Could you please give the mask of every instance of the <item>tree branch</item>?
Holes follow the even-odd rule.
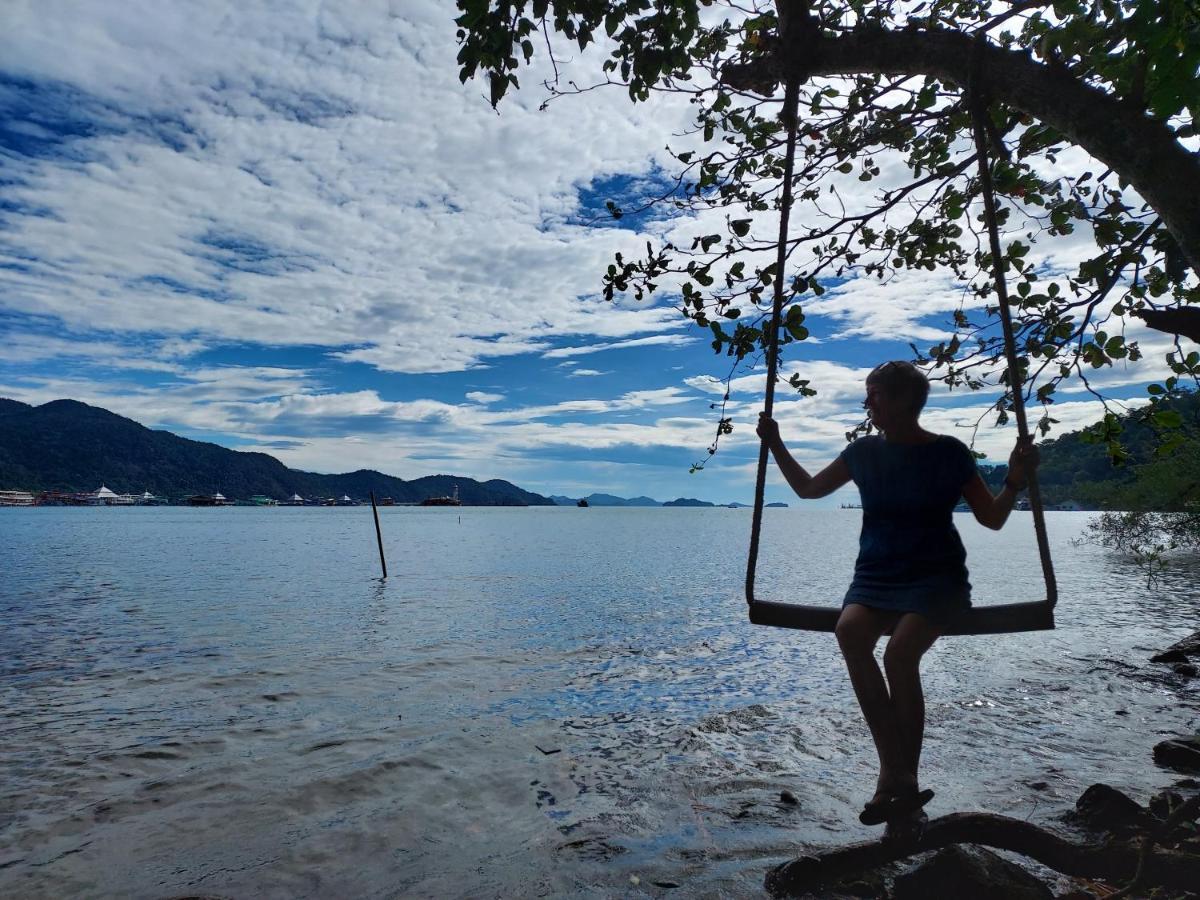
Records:
[[[1137,871],[1142,850],[1138,843],[1108,842],[1096,845],[1076,844],[1029,822],[987,813],[955,813],[930,821],[917,839],[863,842],[792,860],[769,871],[764,884],[773,896],[787,896],[810,892],[842,877],[957,843],[981,844],[1018,853],[1068,876],[1097,878],[1115,882],[1129,881]],[[1149,849],[1141,862],[1144,880],[1186,891],[1195,888],[1197,856],[1171,850]]]
[[[1037,62],[1030,53],[1008,50],[989,44],[974,51],[980,53],[981,87],[992,97],[1042,121],[1123,176],[1162,219],[1193,269],[1200,272],[1200,159],[1179,143],[1170,127],[1106,92],[1081,82],[1064,69]],[[894,31],[873,27],[860,27],[845,33],[823,33],[808,36],[804,44],[780,46],[781,60],[768,58],[725,66],[721,80],[735,88],[761,91],[774,87],[782,70],[802,71],[806,77],[870,74],[925,76],[966,86],[971,65],[973,39],[970,34],[940,29]]]

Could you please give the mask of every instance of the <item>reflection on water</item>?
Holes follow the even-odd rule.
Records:
[[[829,636],[749,627],[739,593],[749,521],[748,510],[381,509],[391,579],[381,580],[369,511],[293,509],[0,510],[0,701],[0,894],[158,897],[183,893],[269,896],[614,894],[631,885],[678,884],[690,895],[755,894],[766,867],[805,846],[864,837],[855,815],[873,783],[874,755]],[[1149,762],[1157,736],[1196,727],[1197,696],[1146,657],[1198,626],[1200,594],[1194,562],[1171,569],[1149,588],[1142,570],[1091,545],[1072,545],[1088,515],[1061,513],[1048,516],[1062,598],[1056,632],[943,641],[927,658],[928,746],[923,767],[937,795],[931,811],[983,808],[1048,822],[1093,781],[1106,780],[1142,794],[1171,780]],[[852,568],[859,518],[851,511],[768,510],[760,567],[760,596],[837,605]],[[959,517],[979,603],[1036,599],[1043,589],[1027,515],[997,535]],[[779,801],[785,787],[801,802]]]

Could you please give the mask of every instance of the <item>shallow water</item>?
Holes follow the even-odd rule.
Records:
[[[382,509],[391,578],[381,582],[369,509],[0,509],[0,895],[161,897],[183,894],[274,897],[632,895],[714,895],[756,895],[768,867],[809,847],[868,837],[855,814],[873,786],[875,758],[830,636],[750,627],[740,595],[750,511],[718,509]],[[928,720],[923,776],[938,792],[929,812],[982,809],[1053,823],[1087,785],[1103,779],[1141,798],[1174,779],[1150,761],[1155,741],[1200,725],[1198,694],[1147,657],[1200,625],[1200,569],[1181,563],[1150,587],[1135,566],[1077,539],[1089,514],[1048,515],[1060,586],[1059,629],[1051,633],[946,639],[925,661]],[[767,510],[758,596],[837,605],[852,569],[858,525],[856,511]],[[1043,589],[1027,513],[996,534],[959,517],[979,603],[1036,599]],[[798,795],[797,807],[778,802],[784,787]]]

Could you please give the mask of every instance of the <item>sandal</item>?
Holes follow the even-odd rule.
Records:
[[[863,825],[877,825],[904,817],[920,809],[933,798],[934,793],[931,789],[918,790],[914,787],[897,794],[885,794],[881,799],[869,801],[860,813],[859,820]]]

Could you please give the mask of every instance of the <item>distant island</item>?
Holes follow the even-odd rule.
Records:
[[[737,502],[722,504],[688,498],[679,498],[667,501],[659,501],[646,496],[640,496],[632,498],[625,498],[605,493],[594,493],[578,498],[574,498],[563,495],[551,495],[550,498],[556,505],[573,507],[584,505],[591,507],[681,507],[712,508],[719,507],[736,509],[741,508],[749,508],[749,504]],[[787,503],[777,502],[765,504],[766,506],[776,508],[787,508]]]
[[[551,495],[549,499],[559,506],[577,506],[579,500],[586,500],[588,506],[605,507],[657,507],[662,505],[659,501],[643,496],[632,498],[624,498],[605,493],[593,493],[581,498],[572,498],[561,495]]]
[[[478,481],[464,476],[439,474],[408,481],[368,469],[342,474],[320,474],[291,469],[267,453],[230,450],[215,444],[187,439],[163,430],[153,430],[104,409],[71,400],[57,400],[36,407],[0,397],[0,488],[36,495],[47,491],[66,498],[85,491],[95,494],[102,485],[119,498],[150,495],[165,502],[186,502],[187,498],[209,498],[214,505],[257,497],[285,501],[293,497],[328,500],[345,505],[366,499],[372,493],[392,504],[414,504],[457,496],[464,506],[553,506],[553,500],[502,480]]]
[[[502,480],[478,481],[467,476],[439,474],[408,481],[369,469],[342,474],[321,474],[292,469],[266,453],[234,450],[152,429],[104,409],[65,398],[36,406],[0,397],[0,505],[23,506],[40,503],[126,506],[188,503],[198,506],[254,505],[259,506],[354,506],[366,501],[372,492],[383,505],[419,505],[517,506],[673,507],[712,508],[719,504],[687,497],[661,502],[646,496],[627,498],[596,492],[584,498],[546,497]]]

